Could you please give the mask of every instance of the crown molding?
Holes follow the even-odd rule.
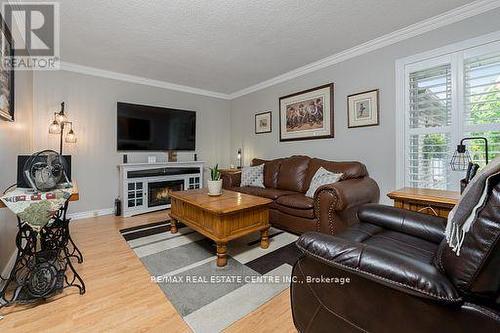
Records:
[[[333,65],[364,54],[431,31],[463,20],[489,11],[500,7],[500,0],[480,0],[462,6],[403,28],[340,52],[319,60],[300,67],[285,73],[251,86],[229,94],[231,100],[251,93],[307,74]]]
[[[165,89],[216,98],[228,100],[231,98],[229,94],[222,93],[181,85],[169,82],[156,80],[138,76],[115,72],[87,66],[80,65],[73,63],[61,61],[60,64],[60,70],[61,70],[88,75],[127,82],[144,85]]]
[[[495,9],[500,7],[500,0],[478,0],[438,15],[403,28],[340,52],[290,71],[259,83],[229,94],[211,91],[173,83],[164,81],[156,80],[138,76],[115,72],[68,62],[60,61],[60,69],[66,71],[89,75],[128,82],[171,90],[228,100],[234,99],[266,88],[310,73],[333,65],[370,52],[431,31]]]

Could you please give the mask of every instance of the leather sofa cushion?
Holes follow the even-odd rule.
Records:
[[[314,210],[314,204],[313,199],[307,197],[303,194],[298,194],[285,195],[280,197],[275,201],[271,207],[277,209],[283,213],[288,214],[294,216],[312,219],[315,217]]]
[[[271,204],[270,211],[270,223],[274,226],[281,229],[291,232],[295,234],[301,234],[305,232],[317,230],[318,219],[311,219],[292,215],[284,213],[277,209],[273,209]]]
[[[284,195],[294,194],[295,193],[290,191],[286,191],[270,188],[263,188],[248,186],[244,186],[246,187],[238,187],[230,188],[230,190],[242,193],[258,196],[266,198],[273,200],[275,200]]]
[[[432,264],[435,254],[439,245],[429,241],[420,238],[386,229],[376,225],[368,223],[359,223],[349,227],[347,230],[336,235],[336,237],[351,241],[361,243],[414,259],[427,264]]]
[[[286,190],[305,193],[308,188],[308,183],[306,187],[306,179],[310,158],[306,156],[294,156],[282,160],[279,174],[278,179],[277,188],[282,190]]]
[[[359,209],[357,214],[360,221],[380,226],[381,227],[427,240],[432,242],[438,244],[444,239],[444,235],[447,219],[442,217],[424,214],[412,211],[400,209],[395,207],[370,203],[362,205]]]
[[[270,207],[279,211],[284,214],[286,214],[292,216],[304,218],[309,219],[314,219],[315,217],[313,208],[309,209],[301,209],[293,208],[277,204],[278,203],[273,203]]]
[[[288,207],[298,209],[310,209],[314,208],[314,203],[313,199],[310,198],[301,193],[295,193],[297,194],[292,194],[284,196],[279,197],[276,202],[277,204]]]
[[[372,281],[403,293],[409,296],[400,296],[402,300],[414,296],[426,300],[430,300],[445,305],[452,304],[459,305],[463,304],[463,300],[454,286],[445,274],[426,260],[422,261],[403,254],[399,251],[399,247],[394,249],[395,242],[383,248],[376,244],[360,243],[334,236],[314,232],[302,235],[296,243],[305,256],[320,267],[338,268],[346,272],[350,272],[360,277],[364,278],[365,282],[353,278],[354,283],[349,285],[349,289],[354,290],[368,281]],[[407,250],[415,254],[420,249],[408,246]],[[317,275],[310,270],[304,270],[309,274]],[[382,301],[384,294],[377,294]],[[388,329],[389,332],[398,332],[400,331]],[[438,245],[430,242],[431,246],[437,247]],[[397,314],[397,304],[394,310]],[[455,313],[455,318],[460,316]]]
[[[265,163],[264,170],[264,183],[265,187],[276,188],[278,183],[278,177],[280,169],[282,159],[277,159],[268,161],[261,159],[256,158],[252,160],[252,166],[259,165]]]
[[[336,173],[343,173],[342,180],[358,178],[369,176],[365,165],[359,162],[352,161],[340,162],[334,162],[316,158],[312,158],[310,161],[305,182],[305,184],[308,188],[313,177],[319,168],[322,167],[329,171]]]

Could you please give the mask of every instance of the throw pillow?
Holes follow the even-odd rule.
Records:
[[[251,186],[265,188],[264,183],[263,185],[264,175],[264,164],[262,164],[257,166],[251,167],[245,167],[242,169],[241,178],[241,182],[240,187],[247,186]]]
[[[316,191],[320,186],[333,183],[338,182],[341,177],[342,177],[342,173],[334,173],[327,170],[322,167],[320,167],[315,174],[312,179],[308,190],[305,195],[308,197],[313,198]]]

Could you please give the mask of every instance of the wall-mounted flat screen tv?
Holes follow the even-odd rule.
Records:
[[[117,150],[122,151],[194,151],[196,148],[196,112],[169,108],[132,104],[129,103],[117,102]]]

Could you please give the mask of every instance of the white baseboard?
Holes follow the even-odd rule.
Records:
[[[91,218],[106,215],[110,215],[114,213],[114,209],[112,208],[108,208],[104,209],[90,211],[80,212],[68,214],[67,217],[73,219],[71,220],[76,220],[80,219]]]

